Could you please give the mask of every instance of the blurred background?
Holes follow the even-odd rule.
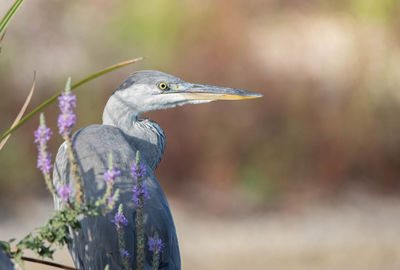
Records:
[[[76,92],[78,99],[76,129],[101,121],[102,111],[109,96],[129,74],[142,69],[154,69],[170,73],[187,81],[237,88],[262,93],[264,98],[249,101],[219,102],[152,112],[145,114],[157,122],[165,130],[167,141],[165,154],[156,174],[171,203],[181,247],[183,269],[372,269],[400,269],[400,2],[396,0],[321,0],[305,1],[283,0],[161,0],[139,1],[108,0],[86,1],[38,0],[25,2],[11,23],[1,44],[0,63],[0,121],[1,133],[8,129],[23,103],[32,84],[33,72],[37,72],[36,90],[29,111],[62,88],[69,75],[75,82],[100,69],[121,61],[142,56],[145,60],[106,75],[82,87]],[[36,164],[36,148],[33,143],[33,132],[39,121],[37,116],[14,133],[0,154],[0,240],[23,236],[45,221],[52,213],[52,203]],[[48,124],[56,134],[57,104],[44,109]],[[62,141],[58,135],[52,137],[50,148],[54,156]],[[1,0],[0,17],[13,4],[12,0]],[[72,263],[64,250],[56,256],[58,262]],[[27,264],[27,269],[44,269],[31,264]]]

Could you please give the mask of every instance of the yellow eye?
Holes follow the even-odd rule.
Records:
[[[159,89],[164,90],[165,90],[169,87],[168,86],[165,82],[162,82],[158,84]]]

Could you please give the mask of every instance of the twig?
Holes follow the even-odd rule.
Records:
[[[28,257],[22,256],[21,260],[37,263],[47,265],[62,269],[73,270],[79,270],[76,268],[72,267],[56,263],[39,259]]]
[[[34,74],[33,83],[30,91],[19,113],[11,126],[11,128],[15,127],[17,124],[21,119],[26,110],[27,107],[31,100],[33,93],[35,89],[36,79],[36,72],[34,72]],[[11,134],[8,134],[0,143],[0,151],[6,143],[9,138]],[[0,39],[0,43],[3,37],[5,33],[5,31],[3,35]]]

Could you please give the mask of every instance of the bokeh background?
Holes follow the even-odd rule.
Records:
[[[114,89],[135,70],[154,69],[173,74],[187,81],[231,87],[258,92],[264,95],[262,99],[234,102],[218,102],[145,113],[163,127],[167,137],[166,152],[156,174],[171,203],[181,246],[183,269],[352,269],[400,269],[400,2],[396,0],[323,0],[305,1],[283,0],[158,0],[142,1],[104,0],[90,1],[38,0],[25,2],[11,23],[1,44],[0,63],[0,125],[2,132],[8,129],[23,103],[32,84],[33,72],[37,72],[37,88],[28,111],[64,87],[67,76],[76,81],[102,68],[127,59],[144,56],[145,60],[111,73],[83,86],[78,90],[77,129],[100,121],[105,102]],[[37,116],[15,132],[0,154],[0,238],[20,237],[42,224],[52,213],[51,200],[36,164],[36,151],[33,141],[33,131],[39,122]],[[57,104],[53,104],[44,110],[49,125],[56,131]],[[55,154],[62,141],[60,137],[54,135],[49,149]],[[13,1],[1,0],[0,17],[4,14]],[[71,263],[64,250],[56,258],[62,262]],[[27,269],[40,269],[32,265],[27,263]]]

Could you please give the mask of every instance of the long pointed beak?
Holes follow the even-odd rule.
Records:
[[[241,90],[229,88],[197,84],[191,84],[189,88],[184,90],[179,91],[172,91],[182,94],[189,100],[233,100],[250,99],[262,97],[263,95],[252,92]]]

